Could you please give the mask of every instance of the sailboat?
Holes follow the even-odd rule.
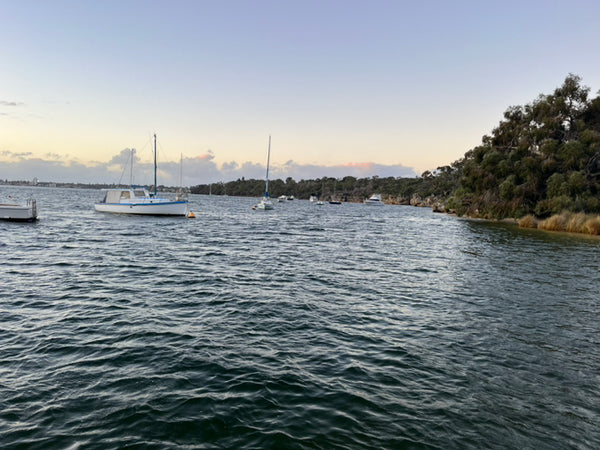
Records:
[[[337,205],[341,205],[342,202],[339,199],[336,194],[337,178],[334,182],[334,193],[329,202],[329,204]]]
[[[270,210],[275,209],[269,195],[268,189],[269,181],[269,177],[268,179],[269,174],[270,158],[271,136],[269,134],[268,152],[267,167],[266,174],[266,178],[265,193],[263,197],[259,203],[255,207],[256,209],[265,210]]]
[[[180,186],[176,193],[176,200],[183,200],[187,201],[188,199],[188,195],[187,191],[183,188],[183,156],[181,153],[180,158]]]
[[[148,189],[131,185],[129,188],[106,189],[104,198],[94,205],[96,211],[103,212],[127,214],[148,215],[183,216],[187,216],[188,212],[188,200],[173,200],[166,198],[161,198],[157,196],[157,165],[156,134],[154,134],[154,192],[150,193]]]

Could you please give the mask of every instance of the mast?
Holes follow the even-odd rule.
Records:
[[[270,158],[271,135],[269,135],[268,154],[267,169],[266,174],[266,178],[265,197],[267,198],[269,197],[268,188],[269,180],[268,176],[269,172]]]
[[[155,198],[157,194],[157,169],[156,140],[156,135],[154,132],[154,194]]]
[[[131,158],[130,177],[130,186],[133,186],[133,170],[134,160],[135,150],[133,147],[131,150]]]

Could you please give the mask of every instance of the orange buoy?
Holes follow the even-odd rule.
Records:
[[[194,213],[191,211],[189,212],[187,217],[190,218],[194,218],[196,217]]]

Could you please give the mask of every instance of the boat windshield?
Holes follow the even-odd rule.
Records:
[[[137,197],[145,197],[145,192],[142,190],[135,190],[134,192],[134,196]]]

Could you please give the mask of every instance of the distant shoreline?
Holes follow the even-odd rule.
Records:
[[[526,229],[591,236],[600,239],[600,215],[568,212],[553,215],[545,219],[537,218],[532,215],[528,215],[519,219],[511,218],[492,219],[483,217],[466,215],[459,215],[443,206],[443,202],[438,198],[434,197],[422,199],[417,197],[400,201],[396,198],[392,199],[389,195],[384,203],[390,205],[399,205],[431,208],[434,212],[441,213],[465,219],[509,224],[514,225],[522,229]],[[35,184],[24,181],[0,181],[0,186],[44,188],[102,189],[121,187],[126,187],[129,185],[81,183],[69,183],[39,182]],[[162,192],[176,192],[180,187],[159,186],[158,190]],[[360,203],[361,199],[347,199],[344,203]],[[244,196],[250,198],[255,196]]]

